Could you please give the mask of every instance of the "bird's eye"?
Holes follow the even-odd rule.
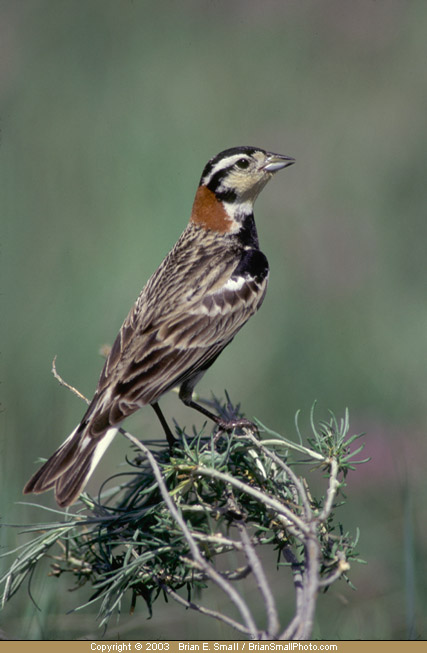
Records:
[[[249,166],[249,161],[243,157],[236,162],[237,167],[241,169],[247,169]]]

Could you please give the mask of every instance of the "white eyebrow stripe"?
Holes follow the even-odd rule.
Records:
[[[203,184],[206,185],[210,182],[214,175],[219,171],[230,167],[236,163],[239,159],[244,158],[250,158],[244,152],[239,154],[234,154],[224,158],[217,162],[207,175],[203,179]]]

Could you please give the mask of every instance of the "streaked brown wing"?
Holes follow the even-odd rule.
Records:
[[[107,360],[98,390],[99,401],[93,416],[93,434],[119,422],[143,405],[156,401],[163,393],[196,375],[201,369],[206,369],[260,305],[265,295],[267,280],[260,282],[250,279],[241,282],[238,288],[232,290],[227,287],[227,283],[204,294],[203,300],[181,305],[181,310],[176,309],[172,314],[160,317],[144,332],[125,322],[110,355],[116,364],[112,366]]]

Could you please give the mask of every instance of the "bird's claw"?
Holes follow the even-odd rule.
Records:
[[[248,429],[256,434],[259,434],[258,428],[256,424],[247,419],[243,418],[227,420],[219,418],[217,422],[218,427],[220,431],[231,432],[237,429]]]

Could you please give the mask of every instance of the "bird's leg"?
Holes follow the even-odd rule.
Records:
[[[171,450],[176,444],[177,440],[172,433],[172,432],[159,406],[158,401],[151,404],[162,426],[167,440]]]

